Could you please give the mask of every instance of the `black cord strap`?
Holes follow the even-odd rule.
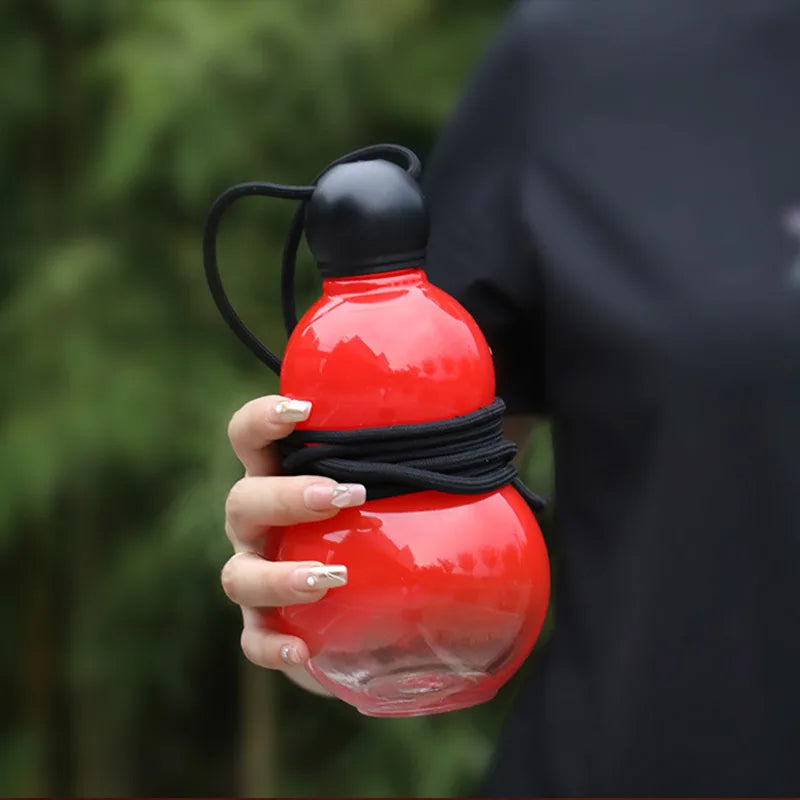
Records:
[[[360,148],[333,161],[317,176],[311,185],[285,185],[269,182],[248,182],[234,185],[221,194],[213,203],[207,215],[203,240],[203,258],[205,273],[211,294],[222,316],[236,336],[263,362],[276,374],[280,374],[281,358],[261,342],[238,315],[227,297],[220,275],[217,257],[217,238],[220,222],[226,211],[240,198],[250,196],[262,196],[271,198],[300,200],[300,204],[291,223],[283,251],[281,277],[281,304],[287,335],[291,334],[297,322],[294,295],[294,276],[297,251],[303,235],[306,203],[313,193],[316,184],[326,172],[338,165],[357,161],[389,156],[403,158],[406,163],[406,170],[415,180],[421,173],[421,164],[416,154],[408,148],[394,144],[377,144]]]
[[[445,420],[414,424],[346,430],[297,430],[281,442],[284,468],[288,474],[320,474],[341,482],[357,482],[366,485],[369,500],[426,490],[434,490],[456,494],[478,494],[492,491],[511,483],[535,511],[544,509],[545,501],[525,486],[511,462],[517,451],[515,443],[502,439],[501,428],[505,405],[498,397],[493,403],[472,413]]]

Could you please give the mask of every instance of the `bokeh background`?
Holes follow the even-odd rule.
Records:
[[[369,720],[341,703],[307,695],[281,678],[248,665],[239,652],[240,614],[221,594],[218,571],[230,552],[221,525],[225,495],[241,472],[224,435],[228,418],[247,399],[276,390],[275,378],[234,339],[212,305],[202,272],[200,244],[204,215],[212,199],[231,183],[251,179],[306,183],[332,158],[364,144],[397,140],[426,156],[509,1],[501,0],[13,0],[0,8],[0,582],[0,795],[124,795],[443,796],[475,793],[517,682],[486,706],[432,718]],[[233,301],[254,331],[278,349],[285,343],[279,310],[278,261],[292,203],[258,199],[239,204],[227,217],[220,244],[222,270]],[[547,431],[542,427],[527,452],[523,470],[531,486],[547,492],[551,478]],[[298,294],[301,309],[317,294],[319,282],[307,254],[299,265]]]

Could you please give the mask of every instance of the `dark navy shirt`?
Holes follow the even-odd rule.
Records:
[[[480,323],[495,353],[499,392],[512,411],[548,415],[553,423],[559,564],[555,577],[555,630],[518,697],[494,762],[488,790],[497,795],[800,795],[800,0],[532,0],[517,4],[480,66],[428,165],[425,182],[433,221],[427,267],[430,278],[459,299]]]

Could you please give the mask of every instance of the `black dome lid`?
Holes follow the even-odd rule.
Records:
[[[305,227],[307,241],[324,277],[340,277],[386,271],[420,264],[423,258],[428,234],[428,218],[419,184],[402,168],[387,160],[375,159],[336,165],[322,176],[306,206]]]

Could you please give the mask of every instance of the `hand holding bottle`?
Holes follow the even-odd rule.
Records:
[[[273,527],[324,520],[334,516],[343,508],[361,505],[365,500],[365,488],[357,484],[340,484],[320,476],[279,476],[279,456],[273,442],[288,435],[297,423],[306,419],[311,411],[311,403],[273,395],[249,401],[232,416],[228,429],[231,445],[245,469],[245,476],[233,486],[227,498],[225,530],[235,552],[222,569],[221,580],[224,591],[231,600],[241,606],[243,614],[242,649],[248,659],[259,666],[282,670],[299,683],[313,690],[325,692],[308,674],[303,666],[309,657],[308,646],[302,639],[280,633],[267,627],[264,609],[282,606],[311,603],[320,600],[327,591],[347,583],[346,565],[322,565],[318,562],[272,562],[262,556]]]

